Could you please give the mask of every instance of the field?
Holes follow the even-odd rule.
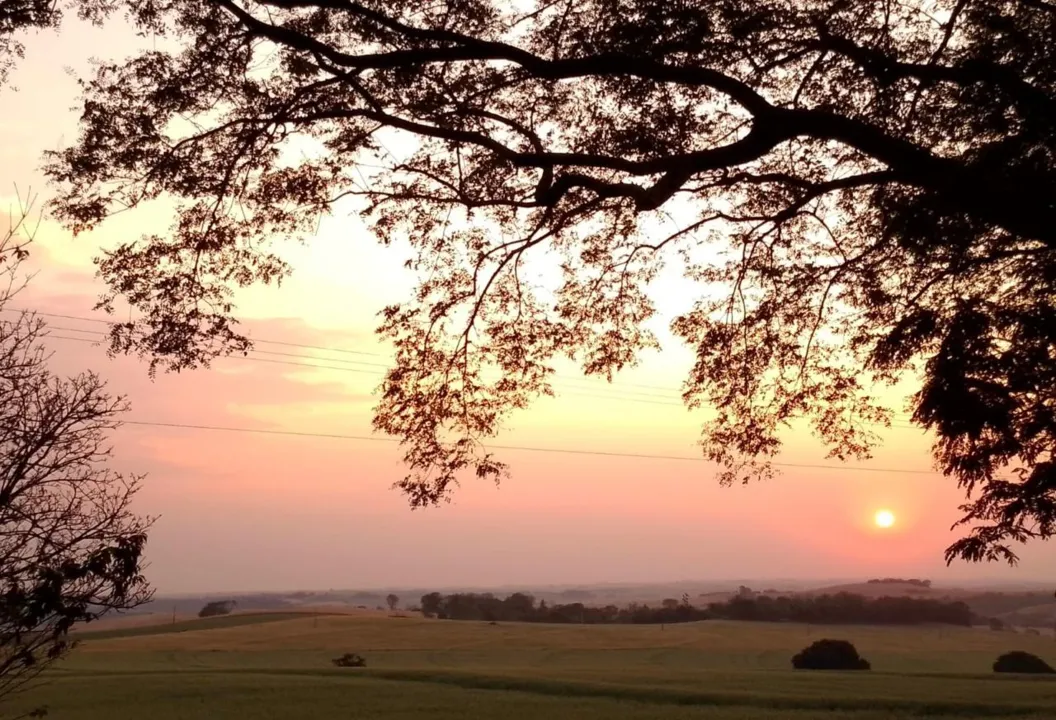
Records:
[[[656,718],[718,720],[769,718],[873,720],[908,717],[992,717],[1050,718],[1056,715],[1056,679],[993,675],[989,666],[1000,652],[1021,648],[1056,663],[1054,639],[976,629],[828,627],[710,622],[665,626],[557,626],[461,622],[361,615],[284,614],[243,614],[153,627],[138,626],[83,633],[83,644],[49,676],[47,684],[18,699],[16,711],[45,704],[55,720],[118,720],[350,718],[367,720],[573,718],[614,720]],[[850,639],[874,667],[867,673],[792,672],[789,657],[821,636]],[[329,659],[351,650],[367,657],[367,669],[334,668]]]

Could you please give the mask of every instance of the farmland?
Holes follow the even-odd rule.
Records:
[[[171,720],[187,718],[367,718],[411,720],[418,718],[609,718],[843,718],[859,720],[902,717],[1051,717],[1056,711],[1056,680],[994,675],[989,666],[1000,652],[1021,648],[1056,662],[1056,644],[1051,638],[966,628],[817,627],[712,621],[669,626],[496,624],[360,614],[262,613],[83,633],[83,644],[48,677],[49,682],[18,700],[19,711],[46,703],[51,718],[78,720],[97,718]],[[853,641],[874,668],[866,673],[792,672],[789,657],[820,637],[839,637]],[[333,668],[330,659],[347,651],[366,656],[367,669]]]

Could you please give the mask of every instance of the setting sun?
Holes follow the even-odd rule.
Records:
[[[890,510],[878,510],[873,518],[876,525],[881,528],[889,528],[893,526],[895,522],[895,516]]]

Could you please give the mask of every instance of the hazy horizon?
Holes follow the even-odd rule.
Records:
[[[780,591],[796,591],[865,583],[874,578],[912,579],[929,580],[934,588],[984,590],[1045,589],[1056,586],[1050,578],[963,576],[948,576],[941,579],[904,573],[891,575],[876,575],[796,577],[764,576],[695,577],[647,581],[615,580],[584,583],[568,582],[551,583],[543,581],[532,583],[516,582],[433,584],[411,582],[391,585],[336,585],[308,587],[252,587],[240,589],[217,587],[157,593],[155,598],[193,598],[206,596],[311,593],[380,593],[408,591],[467,592],[560,592],[568,590],[600,591],[611,590],[685,587],[689,589],[705,588],[709,592],[721,592],[745,585],[756,590],[773,589]]]
[[[1024,546],[1019,567],[943,563],[962,496],[952,480],[933,472],[929,438],[901,422],[882,432],[885,442],[871,462],[840,466],[800,427],[788,432],[781,476],[770,482],[720,489],[708,464],[696,460],[701,417],[682,408],[677,394],[692,357],[658,324],[666,352],[653,354],[610,386],[561,370],[558,399],[541,400],[517,416],[496,441],[513,474],[500,488],[472,479],[464,483],[451,506],[412,512],[391,485],[402,477],[397,445],[370,438],[371,393],[386,365],[386,350],[372,335],[379,309],[405,296],[410,284],[399,246],[383,250],[355,215],[338,214],[325,221],[309,248],[281,246],[296,273],[282,288],[257,288],[237,293],[238,314],[261,345],[249,360],[220,358],[211,369],[148,379],[146,363],[127,356],[110,361],[99,345],[102,316],[91,309],[101,288],[90,259],[101,249],[149,232],[165,233],[169,220],[164,202],[119,216],[77,239],[47,219],[40,226],[28,266],[39,273],[14,306],[52,314],[54,369],[65,374],[94,369],[133,405],[126,424],[113,438],[115,469],[149,474],[134,509],[158,517],[147,546],[147,576],[160,594],[338,587],[469,587],[681,582],[670,577],[926,577],[941,585],[970,581],[1022,583],[1056,575],[1056,559],[1046,543]],[[0,95],[6,111],[0,119],[0,193],[11,208],[15,185],[47,194],[39,168],[42,151],[70,145],[77,133],[76,84],[63,68],[86,69],[88,55],[125,56],[137,41],[117,26],[100,30],[69,20],[62,31],[26,37],[26,54]],[[872,518],[882,508],[896,517],[892,528],[878,528]]]

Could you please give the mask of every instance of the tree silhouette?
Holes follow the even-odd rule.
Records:
[[[211,601],[206,603],[198,612],[198,617],[203,618],[227,615],[233,612],[238,603],[233,600],[225,600],[221,601]]]
[[[388,607],[390,611],[394,611],[397,607],[400,599],[397,595],[393,593],[389,593],[385,599]]]
[[[49,155],[49,173],[63,191],[58,213],[75,231],[94,227],[110,213],[166,195],[180,209],[170,234],[132,239],[99,259],[107,310],[119,296],[139,310],[143,319],[113,326],[111,350],[150,356],[152,369],[184,370],[250,347],[231,315],[233,287],[277,281],[291,270],[267,245],[274,237],[304,238],[335,204],[352,203],[386,243],[409,243],[420,285],[409,302],[384,309],[379,331],[397,350],[376,411],[375,428],[403,440],[408,473],[398,484],[415,507],[445,501],[463,473],[499,481],[507,467],[483,446],[512,411],[549,392],[555,357],[575,357],[588,374],[610,377],[658,342],[645,323],[656,313],[651,291],[665,262],[698,285],[670,329],[697,353],[682,394],[688,405],[712,407],[701,442],[725,484],[770,474],[784,424],[805,416],[836,459],[866,458],[890,412],[880,400],[886,384],[919,376],[911,418],[933,433],[935,463],[965,490],[965,537],[947,549],[947,560],[1017,559],[1010,544],[1055,533],[1056,265],[1056,4],[1043,0],[679,0],[556,0],[524,6],[491,0],[438,1],[125,0],[133,23],[170,41],[125,62],[103,65],[86,84],[80,138],[68,149]]]
[[[113,611],[133,608],[149,600],[152,594],[142,573],[142,553],[151,519],[136,516],[129,508],[142,478],[118,474],[107,467],[110,454],[105,441],[126,408],[125,400],[108,395],[104,383],[91,372],[63,379],[49,371],[45,324],[31,314],[16,311],[8,304],[25,285],[18,268],[26,256],[33,228],[25,222],[29,204],[0,230],[0,699],[21,689],[74,647],[68,632],[76,625],[93,621]]]

